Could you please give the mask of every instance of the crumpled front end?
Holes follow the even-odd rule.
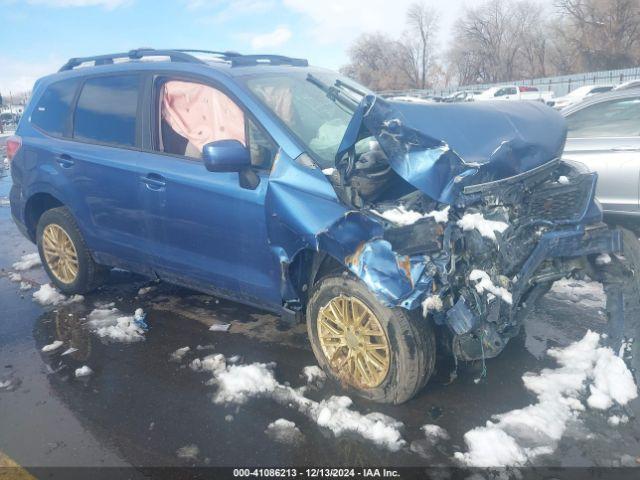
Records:
[[[586,256],[621,251],[621,238],[602,223],[602,212],[595,198],[596,175],[559,160],[565,136],[563,120],[545,106],[484,107],[467,111],[479,128],[484,124],[492,136],[490,141],[476,131],[471,139],[449,134],[447,141],[423,133],[432,125],[422,125],[420,130],[409,125],[417,123],[417,111],[410,122],[398,108],[379,99],[365,98],[355,113],[338,153],[335,172],[326,175],[306,161],[282,159],[272,172],[266,205],[271,218],[270,238],[283,266],[283,296],[291,306],[302,306],[294,280],[285,274],[300,252],[310,249],[330,256],[359,278],[385,306],[421,311],[423,316],[448,329],[454,356],[467,360],[494,357],[516,335],[528,310],[554,281],[584,270]],[[444,125],[452,119],[444,117],[439,119]],[[465,112],[456,110],[457,119]],[[459,147],[449,143],[457,139]]]

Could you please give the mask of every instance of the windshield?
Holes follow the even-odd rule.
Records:
[[[276,114],[301,141],[323,169],[334,166],[337,151],[353,112],[351,108],[336,100],[334,95],[329,94],[323,89],[326,86],[335,88],[336,82],[352,86],[369,94],[366,89],[336,74],[314,70],[310,76],[307,71],[302,71],[298,74],[277,74],[248,77],[245,82],[248,87],[272,112]],[[348,95],[357,98],[353,93],[346,89]]]

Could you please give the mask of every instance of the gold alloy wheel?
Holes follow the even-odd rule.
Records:
[[[78,275],[79,267],[77,252],[74,245],[69,236],[63,228],[56,224],[49,224],[44,228],[42,240],[42,246],[46,262],[49,268],[56,278],[63,283],[68,284],[73,283]]]
[[[357,298],[340,294],[320,309],[317,325],[319,341],[324,354],[328,360],[331,368],[337,375],[348,383],[359,388],[375,388],[383,382],[389,370],[390,362],[390,352],[388,338],[380,322],[369,308]]]

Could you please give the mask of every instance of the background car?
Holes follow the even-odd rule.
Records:
[[[461,90],[453,93],[443,98],[441,102],[450,103],[455,103],[460,102],[473,101],[476,96],[481,94],[481,91],[465,90]]]
[[[495,100],[529,100],[549,102],[553,97],[553,92],[542,92],[536,87],[528,86],[505,85],[507,86],[502,86],[492,87],[482,92],[481,94],[474,96],[474,100],[480,101]]]
[[[625,90],[640,87],[640,79],[635,79],[637,80],[632,80],[625,82],[619,84],[614,87],[613,90]]]
[[[613,89],[613,85],[588,85],[577,88],[566,95],[547,101],[547,105],[557,109],[561,109],[577,103],[592,95],[609,92]]]
[[[568,123],[568,136],[564,152],[563,159],[579,161],[584,164],[592,171],[598,172],[597,196],[603,207],[605,213],[640,218],[639,192],[640,178],[640,88],[617,91],[595,96],[562,111]]]

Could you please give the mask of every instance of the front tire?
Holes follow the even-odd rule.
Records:
[[[44,268],[52,282],[60,291],[67,295],[88,293],[103,283],[107,270],[94,262],[74,218],[69,210],[63,206],[45,211],[39,220],[36,233],[36,237],[39,254]]]
[[[398,308],[388,308],[381,304],[362,282],[346,274],[328,276],[320,280],[312,289],[307,308],[307,331],[313,351],[320,365],[329,376],[343,385],[348,391],[370,400],[382,403],[402,403],[413,397],[427,382],[434,370],[436,354],[435,337],[430,321],[413,312]]]

